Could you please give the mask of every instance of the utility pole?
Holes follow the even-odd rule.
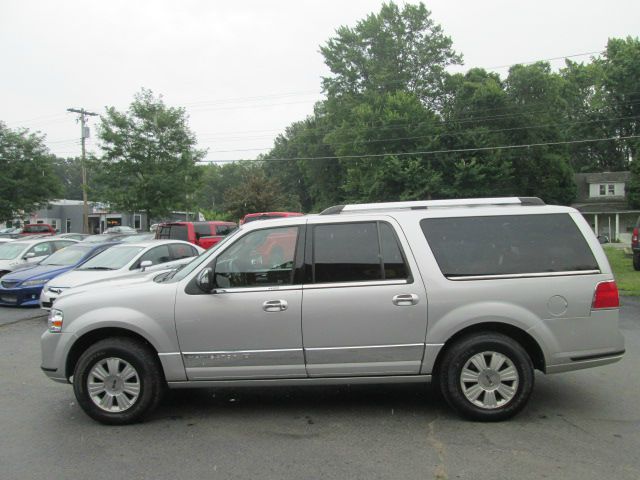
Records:
[[[85,139],[89,137],[89,130],[86,124],[86,116],[97,116],[98,114],[84,110],[84,108],[79,109],[69,108],[66,111],[79,114],[79,118],[81,125],[81,140],[82,150],[81,165],[82,181],[83,203],[83,233],[89,233],[88,220],[87,181],[85,162]]]

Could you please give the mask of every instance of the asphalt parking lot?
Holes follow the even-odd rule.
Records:
[[[0,309],[0,368],[3,373],[0,394],[0,479],[189,479],[193,478],[248,479],[356,478],[415,479],[640,479],[640,385],[637,367],[640,363],[640,299],[623,298],[621,328],[626,340],[627,356],[615,365],[552,376],[537,375],[533,396],[524,412],[509,422],[484,424],[459,420],[427,387],[415,385],[203,390],[173,392],[146,423],[124,427],[106,427],[93,422],[78,408],[70,386],[50,382],[39,370],[39,337],[46,323],[37,310]]]

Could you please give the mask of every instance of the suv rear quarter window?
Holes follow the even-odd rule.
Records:
[[[447,278],[482,276],[531,274],[599,270],[599,267],[586,241],[570,215],[556,214],[517,215],[439,218],[424,219],[420,221],[420,226],[442,272]]]

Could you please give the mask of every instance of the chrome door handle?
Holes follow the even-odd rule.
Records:
[[[392,299],[392,303],[397,306],[408,306],[415,305],[419,302],[419,297],[415,294],[401,294],[395,295]]]
[[[288,307],[288,303],[284,300],[274,300],[270,301],[265,301],[262,307],[264,311],[269,312],[276,312],[285,311]]]

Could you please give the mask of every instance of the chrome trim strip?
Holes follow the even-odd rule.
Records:
[[[215,289],[213,293],[218,294],[222,294],[260,292],[272,292],[289,291],[302,290],[302,285],[287,285],[283,286],[279,286],[257,287],[242,287],[222,289]]]
[[[528,273],[518,274],[483,275],[471,276],[446,276],[447,280],[456,281],[482,280],[493,279],[529,278],[552,277],[587,275],[600,274],[601,270],[585,270],[581,271],[551,272]]]
[[[308,284],[303,285],[303,290],[312,289],[342,288],[355,287],[375,286],[398,285],[404,285],[408,284],[408,280],[377,280],[373,281],[346,282],[336,283]]]
[[[169,352],[165,353],[158,353],[158,356],[179,356],[182,354],[179,352]]]
[[[305,348],[306,351],[314,351],[337,350],[365,349],[380,348],[387,348],[410,347],[422,347],[426,344],[422,343],[416,343],[412,344],[407,344],[385,345],[377,345],[355,346],[329,347],[315,347]]]
[[[275,349],[253,350],[229,350],[219,351],[197,352],[182,352],[183,355],[204,355],[227,354],[232,354],[255,353],[262,353],[285,352],[301,352],[303,348],[295,348],[291,349]]]

